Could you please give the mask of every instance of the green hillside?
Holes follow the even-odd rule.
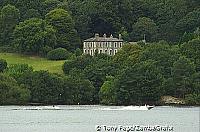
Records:
[[[63,73],[62,68],[62,64],[63,66],[64,61],[51,61],[44,58],[41,58],[37,56],[27,56],[18,54],[10,53],[0,53],[0,58],[5,59],[7,61],[8,65],[13,64],[28,64],[28,65],[33,67],[35,71],[42,70],[48,70],[49,72],[56,73],[61,73],[61,74]]]

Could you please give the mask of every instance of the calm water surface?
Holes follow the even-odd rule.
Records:
[[[156,107],[148,111],[118,110],[122,107],[90,106],[59,106],[62,110],[12,110],[17,108],[21,109],[27,106],[0,106],[0,132],[96,132],[95,126],[97,125],[104,126],[102,125],[111,126],[116,126],[121,125],[125,126],[138,125],[152,125],[150,126],[157,125],[165,126],[168,125],[174,127],[174,132],[200,132],[200,107],[179,108],[177,107]],[[109,110],[109,108],[113,109],[115,110]]]

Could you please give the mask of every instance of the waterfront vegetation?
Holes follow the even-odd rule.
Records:
[[[122,105],[162,104],[161,97],[166,96],[171,96],[185,100],[183,104],[190,105],[200,105],[200,16],[200,2],[197,0],[167,0],[164,2],[161,0],[126,0],[122,1],[114,0],[104,1],[90,0],[86,1],[74,0],[38,0],[34,1],[30,0],[20,0],[16,1],[4,0],[0,2],[0,83],[0,105],[11,104],[44,103],[45,104],[89,104]],[[122,49],[114,56],[109,56],[105,54],[97,54],[94,56],[82,55],[81,42],[85,39],[91,37],[95,33],[104,33],[116,35],[121,33],[125,43]],[[145,34],[147,42],[141,41]],[[137,41],[137,43],[131,44],[127,43]]]

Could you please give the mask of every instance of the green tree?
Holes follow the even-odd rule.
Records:
[[[69,53],[66,49],[62,48],[57,48],[48,52],[47,57],[49,60],[64,60],[69,59],[71,55],[70,52]]]
[[[166,1],[158,0],[154,0],[150,1],[153,5],[152,9],[156,9],[156,11],[154,15],[155,21],[159,27],[159,38],[162,40],[170,41],[171,42],[175,42],[179,40],[181,34],[182,35],[183,34],[178,31],[177,32],[176,23],[186,15],[187,11],[187,6],[186,0],[164,0]]]
[[[157,40],[158,31],[158,27],[155,22],[151,19],[146,17],[142,17],[140,18],[139,18],[135,24],[133,26],[133,33],[132,31],[131,36],[132,40],[137,41],[143,40],[144,38],[144,34],[146,37],[146,41],[153,41]]]
[[[113,58],[114,63],[118,63],[118,64],[122,66],[120,67],[125,67],[133,65],[137,62],[138,62],[139,58],[139,56],[142,52],[142,47],[138,46],[140,45],[134,44],[125,44],[122,48],[122,49],[117,52],[117,53]]]
[[[0,59],[0,72],[2,72],[7,68],[7,64],[6,60]]]
[[[194,62],[196,66],[196,70],[199,71],[200,71],[200,39],[196,38],[198,39],[194,39],[186,43],[182,44],[180,48],[183,55],[184,55],[188,58],[189,58]]]
[[[24,74],[31,73],[33,72],[33,68],[28,66],[28,64],[13,64],[9,65],[9,67],[5,70],[5,74],[6,74],[12,77],[17,81],[18,81],[18,79],[22,77]]]
[[[177,22],[176,27],[179,31],[184,32],[190,32],[194,31],[197,27],[200,27],[200,9],[196,9],[198,10],[192,10],[194,11],[190,12],[184,17]]]
[[[178,48],[174,46],[174,47],[169,46],[169,44],[168,43],[164,41],[159,41],[161,42],[147,45],[145,49],[142,53],[139,59],[141,60],[139,61],[154,60],[155,62],[155,63],[160,70],[161,68],[161,71],[165,78],[167,78],[171,76],[171,68],[173,67],[173,63],[177,60],[179,59],[180,54],[178,50],[179,50]]]
[[[29,101],[30,96],[30,92],[27,88],[22,85],[19,86],[15,80],[13,78],[3,74],[0,74],[0,103],[1,105],[10,104],[23,104],[28,102],[26,101]]]
[[[172,78],[173,84],[175,89],[174,94],[176,97],[180,97],[184,98],[187,93],[191,93],[192,89],[191,82],[191,77],[195,72],[195,65],[188,59],[184,57],[180,57],[178,61],[177,59],[176,63],[175,61],[172,69]]]
[[[77,78],[69,77],[70,78],[65,78],[64,81],[64,91],[63,96],[62,96],[65,103],[70,104],[94,104],[93,100],[94,92],[95,89],[91,82],[89,80]]]
[[[200,94],[188,94],[187,96],[186,94],[185,101],[186,99],[186,104],[189,105],[200,105]]]
[[[193,33],[188,33],[186,31],[180,39],[179,44],[182,44],[191,40],[195,38],[195,34]]]
[[[41,15],[41,13],[40,12],[42,8],[42,1],[44,0],[33,0],[35,1],[31,0],[18,0],[13,2],[15,5],[20,11],[21,16],[20,19],[21,21],[25,21],[28,17],[29,19],[29,16],[27,16],[27,11],[30,12],[30,10],[34,10],[35,13],[36,11],[36,14],[34,15],[39,15],[35,17],[39,18]]]
[[[20,15],[19,11],[15,6],[9,5],[4,6],[1,10],[0,19],[0,43],[3,45],[11,45],[11,43],[13,39],[13,31],[16,25],[18,24]]]
[[[41,18],[42,17],[38,10],[32,9],[28,9],[24,15],[24,19],[26,20],[32,18]]]
[[[56,44],[56,40],[55,31],[52,26],[48,25],[44,20],[36,18],[31,18],[33,19],[30,19],[20,23],[16,27],[14,31],[14,46],[22,53],[34,54],[38,54],[42,52],[45,47],[49,47],[54,48],[54,47]]]
[[[112,77],[107,77],[107,81],[105,81],[101,88],[99,92],[100,103],[106,105],[112,105],[116,103],[116,92],[114,78]]]
[[[31,102],[42,103],[58,103],[60,100],[61,102],[61,96],[63,93],[63,87],[64,83],[63,78],[55,74],[48,73],[47,71],[38,71],[31,73],[27,73],[22,76],[18,79],[18,83],[25,85],[31,92]]]
[[[52,10],[53,10],[59,6],[62,2],[58,0],[44,0],[42,3],[42,13],[44,17],[48,12],[50,12]]]
[[[81,56],[83,54],[81,49],[79,48],[78,47],[75,51],[75,55],[77,56]]]
[[[70,70],[74,68],[81,69],[83,70],[84,69],[91,63],[92,59],[93,58],[89,55],[83,55],[78,57],[77,57],[71,60],[69,60],[65,61],[64,65],[63,66],[63,70],[65,74],[68,74]]]
[[[145,62],[138,63],[133,66],[128,68],[118,77],[118,81],[116,82],[117,94],[117,104],[124,105],[137,104],[152,103],[156,103],[160,98],[162,94],[163,96],[163,91],[162,87],[163,77],[160,71],[155,64],[155,61],[143,61]]]
[[[200,80],[200,72],[196,72],[198,73],[194,73],[191,77],[192,87],[192,93],[200,95],[200,82],[199,84]]]
[[[78,36],[77,32],[74,27],[75,27],[74,22],[71,16],[66,10],[62,9],[55,9],[46,14],[45,18],[47,22],[55,28],[57,32],[56,31],[57,43],[58,45],[55,47],[60,47],[65,48],[70,51],[74,51],[80,44],[80,40]]]

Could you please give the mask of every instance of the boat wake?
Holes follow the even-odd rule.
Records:
[[[155,107],[153,106],[146,105],[144,106],[128,106],[117,108],[104,108],[100,110],[134,110],[132,111],[136,110],[135,111],[139,110],[137,111],[149,110]]]
[[[12,110],[61,110],[61,108],[57,106],[39,106],[37,107],[30,107],[20,108],[16,108]]]

